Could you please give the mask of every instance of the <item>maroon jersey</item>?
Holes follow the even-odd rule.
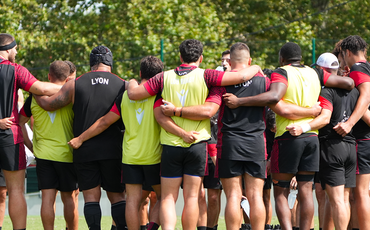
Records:
[[[8,146],[12,145],[17,144],[23,141],[23,138],[20,126],[19,125],[19,118],[17,105],[18,99],[18,89],[21,88],[27,91],[29,90],[33,83],[38,80],[24,67],[18,64],[5,60],[0,57],[0,119],[10,117],[14,117],[13,124],[10,129],[4,130],[0,130],[0,146]]]

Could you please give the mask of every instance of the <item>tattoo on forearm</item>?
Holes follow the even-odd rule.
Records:
[[[242,80],[243,78],[243,82],[245,82],[247,79],[246,75],[243,75]]]
[[[67,105],[68,103],[69,105],[69,97],[65,95],[59,95],[59,96],[54,99],[54,100],[50,102],[50,107],[54,109],[58,109],[63,107]]]

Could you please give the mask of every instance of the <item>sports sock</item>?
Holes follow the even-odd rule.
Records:
[[[117,230],[117,227],[114,225],[112,225],[111,228],[111,230]]]
[[[141,225],[140,228],[140,230],[146,230],[147,228],[146,227],[148,226],[144,225]]]
[[[89,228],[89,230],[100,230],[101,228],[101,215],[102,215],[99,203],[97,202],[89,202],[84,204],[84,214],[86,222]]]
[[[207,227],[205,226],[199,226],[198,225],[197,230],[207,230]]]
[[[158,224],[154,222],[150,222],[148,228],[148,230],[156,230],[160,227],[159,226]]]
[[[121,201],[111,205],[111,214],[113,219],[116,224],[117,228],[117,230],[125,230],[126,226],[127,228],[125,217],[125,215],[126,201]]]
[[[217,230],[218,229],[218,225],[215,225],[213,228],[213,230]]]

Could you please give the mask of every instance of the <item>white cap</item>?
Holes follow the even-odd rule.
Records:
[[[322,53],[317,60],[316,65],[320,66],[321,67],[333,69],[338,69],[339,67],[339,62],[337,58],[334,54],[330,53]]]

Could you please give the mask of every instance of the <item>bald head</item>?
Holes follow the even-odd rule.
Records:
[[[238,42],[233,45],[230,50],[230,59],[231,63],[240,64],[245,64],[249,65],[250,63],[250,50],[248,46],[244,43]]]

